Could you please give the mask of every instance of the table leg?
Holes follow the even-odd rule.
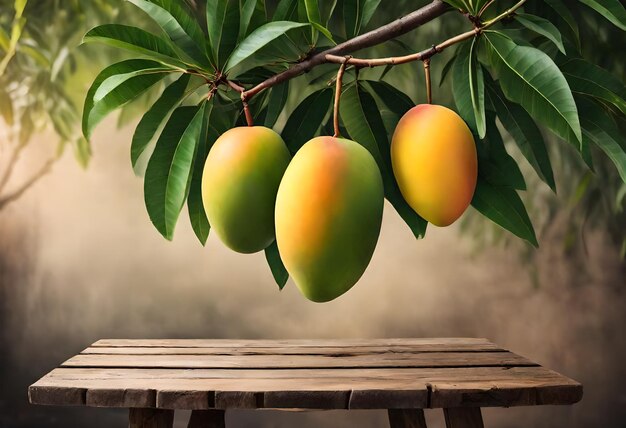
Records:
[[[480,407],[467,407],[465,408],[444,408],[444,414],[447,428],[484,428]]]
[[[225,428],[225,410],[210,409],[212,410],[193,410],[189,421],[188,428]]]
[[[388,416],[391,428],[427,428],[423,410],[419,409],[388,409]]]
[[[173,428],[174,410],[147,408],[131,408],[129,412],[129,428]]]

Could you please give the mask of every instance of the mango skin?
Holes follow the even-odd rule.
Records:
[[[209,153],[204,168],[202,182],[202,195],[204,207],[210,224],[221,240],[228,248],[241,253],[253,253],[263,250],[275,240],[274,211],[276,196],[281,179],[290,161],[291,156],[282,138],[271,129],[261,126],[233,128],[224,133],[216,140]]]
[[[415,212],[434,225],[442,227],[450,225],[460,217],[470,204],[475,190],[477,181],[478,163],[475,141],[469,128],[459,115],[446,107],[426,104],[417,106],[408,111],[401,119],[396,128],[392,139],[391,152],[393,171],[403,196]]]
[[[306,143],[294,157],[285,174],[279,188],[276,203],[276,241],[285,266],[303,295],[314,302],[326,302],[334,299],[345,293],[360,279],[371,259],[379,237],[382,219],[384,198],[383,183],[377,164],[367,149],[350,140],[330,137],[317,137]]]

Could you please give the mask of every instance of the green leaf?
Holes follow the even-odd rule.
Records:
[[[155,70],[163,70],[162,64],[154,61],[138,59],[132,59],[113,64],[102,71],[97,77],[87,93],[83,112],[82,127],[84,136],[89,140],[92,132],[95,127],[106,115],[140,95],[155,84],[164,78],[167,74],[163,72],[155,72]],[[105,95],[101,94],[97,102],[94,98],[101,85],[110,78],[119,75],[125,75],[130,73],[138,73],[137,75],[122,82]]]
[[[574,93],[591,96],[608,102],[612,104],[626,115],[626,87],[624,83],[607,71],[597,66],[582,59],[575,58],[567,60],[560,68]]]
[[[159,98],[145,114],[140,121],[135,130],[131,145],[131,160],[133,168],[137,169],[137,162],[150,143],[165,120],[175,107],[179,105],[183,98],[190,79],[190,75],[184,73],[179,79],[167,87]]]
[[[582,3],[590,7],[619,28],[626,31],[626,9],[619,0],[578,0]]]
[[[84,137],[80,137],[74,141],[74,154],[75,158],[81,167],[85,169],[88,165],[92,154],[91,147],[88,141]]]
[[[576,99],[581,111],[581,116],[583,128],[583,139],[588,141],[599,147],[610,159],[615,165],[623,181],[626,183],[626,153],[620,143],[624,139],[615,123],[603,110],[601,106],[594,102],[581,97]]]
[[[457,56],[458,50],[457,50],[455,54],[450,57],[444,65],[441,72],[439,84],[440,88],[442,86],[445,79],[452,69],[456,60],[458,56],[458,54]]]
[[[478,161],[479,161],[478,171],[480,176],[493,185],[510,187],[519,190],[526,190],[526,184],[523,176],[516,162],[507,152],[502,138],[495,122],[495,114],[489,111],[488,121],[489,125],[487,129],[486,137],[477,146]]]
[[[316,36],[315,31],[316,30],[322,33],[326,38],[334,43],[334,40],[329,30],[323,25],[319,8],[318,0],[304,0],[308,20],[315,30],[313,32],[314,37],[313,39],[313,43],[316,43],[317,39]]]
[[[128,50],[132,52],[147,56],[154,60],[170,66],[186,69],[186,65],[178,59],[176,53],[169,43],[165,40],[148,32],[136,27],[114,24],[106,24],[92,29],[85,35],[83,41],[84,43],[95,42],[100,42],[107,45]]]
[[[287,121],[281,133],[281,135],[286,143],[292,155],[296,153],[304,143],[313,138],[320,127],[330,108],[333,97],[333,90],[329,88],[325,88],[312,93],[306,97],[293,111]]]
[[[515,13],[515,18],[518,22],[527,28],[545,37],[555,44],[560,51],[564,54],[566,54],[561,34],[555,25],[543,18],[534,15],[522,13]]]
[[[0,114],[4,119],[5,123],[9,126],[12,126],[14,122],[14,113],[13,104],[12,100],[10,96],[3,86],[0,86]]]
[[[273,276],[280,290],[283,289],[289,277],[289,275],[283,263],[275,240],[270,246],[265,249],[265,254],[267,262],[271,270]]]
[[[354,38],[358,34],[359,30],[359,23],[361,12],[360,8],[362,2],[359,0],[344,0],[343,12],[345,29],[346,33],[346,38],[349,39]]]
[[[442,0],[446,3],[457,9],[459,9],[463,11],[470,11],[471,9],[467,2],[467,0]]]
[[[455,103],[460,115],[468,125],[481,139],[484,138],[486,131],[484,97],[484,79],[482,67],[478,61],[475,50],[476,38],[470,43],[464,44],[458,51],[457,58],[454,63],[453,70],[453,92]]]
[[[240,15],[239,31],[238,40],[242,40],[248,34],[248,30],[257,6],[257,0],[244,0],[241,8]]]
[[[572,37],[570,38],[574,45],[580,50],[580,40],[578,24],[576,19],[572,13],[569,7],[564,4],[561,0],[544,0],[546,4],[554,10],[559,18],[566,24]]]
[[[357,84],[353,84],[343,91],[340,107],[341,118],[351,138],[368,149],[378,164],[383,180],[385,192],[385,196],[394,207],[413,232],[416,238],[422,238],[425,234],[427,222],[414,212],[403,198],[392,170],[389,139],[382,117],[373,97]]]
[[[579,142],[583,139],[576,106],[571,91],[565,78],[554,62],[546,54],[535,48],[526,46],[518,46],[509,38],[501,34],[489,31],[485,34],[489,50],[489,60],[492,67],[498,74],[500,85],[505,95],[509,100],[521,104],[535,120],[543,124],[563,138],[567,138],[570,130]]]
[[[360,30],[366,27],[376,11],[382,0],[364,0],[363,2],[361,19],[360,26]]]
[[[471,204],[476,209],[483,215],[505,229],[528,242],[538,248],[538,244],[533,227],[523,203],[516,191],[512,188],[500,186],[494,186],[479,177],[476,189]]]
[[[289,89],[289,80],[271,88],[270,94],[269,96],[267,113],[263,124],[267,127],[272,128],[275,124],[287,101]]]
[[[258,28],[254,31],[236,47],[229,58],[224,71],[229,71],[256,53],[261,49],[280,37],[286,34],[290,30],[305,27],[309,25],[308,23],[302,23],[286,21],[276,21],[264,25]]]
[[[275,12],[273,16],[273,21],[287,21],[292,20],[295,16],[297,20],[297,16],[298,0],[280,0],[276,8]]]
[[[211,129],[209,125],[214,106],[214,99],[210,99],[206,103],[198,144],[197,153],[194,162],[192,176],[187,203],[189,217],[192,228],[202,246],[205,246],[210,232],[210,225],[203,205],[202,192],[202,179],[203,171],[207,155],[213,143],[217,137],[217,133]]]
[[[157,143],[147,168],[144,185],[144,195],[146,207],[151,220],[157,229],[166,239],[171,240],[178,217],[187,197],[191,181],[191,174],[202,126],[205,106],[199,107],[180,107],[175,110],[165,127]]]
[[[205,53],[206,40],[201,28],[196,20],[190,16],[188,12],[180,5],[183,3],[176,0],[128,0],[147,14],[158,24],[180,50],[200,67],[208,65],[207,57]]]
[[[363,28],[368,24],[376,10],[380,4],[382,0],[344,0],[343,12],[344,18],[344,23],[346,31],[346,37],[349,39],[354,37],[360,33],[362,28]]]
[[[215,64],[219,69],[223,66],[236,45],[240,29],[239,0],[209,0],[206,7],[209,38]]]
[[[513,138],[522,153],[541,179],[554,191],[556,191],[556,186],[549,156],[543,137],[539,129],[535,123],[525,110],[518,105],[508,102],[497,88],[492,85],[487,86],[490,101],[492,102],[494,109],[503,125],[508,132]]]
[[[130,80],[136,77],[154,74],[165,74],[173,71],[169,68],[161,67],[159,68],[155,68],[148,70],[137,70],[125,73],[116,74],[105,79],[99,86],[93,95],[93,101],[96,103],[100,102],[104,98],[110,93],[123,85]]]
[[[405,94],[389,83],[382,81],[373,81],[370,80],[362,82],[364,86],[368,88],[372,94],[379,98],[386,107],[397,116],[398,120],[415,105],[409,96]]]

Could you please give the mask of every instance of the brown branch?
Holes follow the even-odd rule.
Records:
[[[429,4],[401,18],[381,27],[337,45],[327,50],[316,54],[283,72],[273,76],[244,92],[247,98],[251,97],[268,88],[293,78],[307,71],[316,66],[329,62],[327,56],[332,55],[342,55],[362,49],[370,47],[395,38],[419,27],[424,24],[433,20],[452,9],[440,0],[434,0]]]
[[[56,158],[51,158],[30,178],[25,182],[18,188],[12,192],[4,196],[0,197],[0,210],[4,209],[8,204],[14,201],[20,197],[31,187],[49,172],[56,160]]]
[[[7,184],[11,177],[20,155],[22,150],[24,149],[25,145],[18,142],[11,154],[11,156],[6,166],[6,168],[0,180],[0,192],[5,188]]]
[[[352,58],[347,61],[348,64],[360,67],[374,67],[386,65],[397,65],[421,60],[422,61],[428,60],[433,56],[456,44],[472,38],[478,35],[498,22],[510,16],[526,2],[526,0],[522,0],[498,16],[486,22],[481,26],[453,37],[441,43],[423,51],[404,56],[383,58],[367,59]],[[327,54],[326,57],[327,62],[337,63],[341,64],[344,60],[344,57],[331,54]]]
[[[345,70],[347,61],[350,57],[345,57],[339,68],[336,80],[336,88],[335,95],[333,112],[334,136],[336,138],[340,137],[339,114],[340,102],[343,83],[343,77]]]

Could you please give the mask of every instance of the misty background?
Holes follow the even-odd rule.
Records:
[[[113,120],[101,126],[94,139],[94,159],[86,172],[67,156],[32,191],[0,213],[0,427],[125,426],[127,415],[123,410],[29,406],[26,387],[66,359],[100,338],[351,338],[465,336],[484,337],[583,383],[584,399],[576,405],[484,410],[486,427],[622,426],[626,416],[626,376],[625,271],[603,232],[587,232],[583,266],[572,254],[564,254],[559,222],[540,238],[540,246],[530,262],[510,248],[499,246],[480,251],[473,250],[472,240],[459,233],[458,227],[429,229],[425,240],[416,241],[393,209],[386,209],[380,240],[373,260],[361,281],[348,293],[330,304],[313,304],[301,296],[291,281],[280,293],[261,254],[241,255],[228,250],[212,234],[205,249],[199,245],[186,221],[179,222],[174,241],[168,243],[152,228],[143,204],[142,184],[129,167],[128,150],[132,127],[116,131]],[[290,413],[241,411],[228,414],[229,427],[349,426],[378,427],[387,424],[384,411]],[[38,162],[38,152],[46,150],[46,136],[32,148],[31,162]],[[433,426],[444,426],[440,410],[426,411]],[[188,413],[180,412],[180,424]]]
[[[0,428],[71,427],[126,427],[127,410],[31,406],[27,397],[28,386],[73,355],[101,338],[276,338],[483,337],[584,384],[584,399],[574,406],[541,406],[483,410],[485,426],[495,428],[540,427],[626,427],[626,266],[618,251],[626,232],[624,202],[614,201],[622,182],[607,158],[594,152],[596,175],[590,174],[574,150],[546,135],[555,169],[558,195],[526,174],[529,191],[524,196],[541,245],[536,251],[489,224],[471,209],[460,222],[448,228],[429,227],[425,239],[417,241],[396,212],[387,205],[379,243],[371,263],[358,285],[332,303],[314,304],[303,298],[291,281],[279,292],[262,254],[240,255],[225,248],[212,233],[205,249],[198,242],[183,211],[172,243],[163,239],[150,223],[143,201],[143,180],[133,175],[128,153],[134,126],[152,100],[146,98],[122,111],[121,129],[113,116],[97,128],[90,149],[86,142],[73,141],[51,171],[17,200],[0,208]],[[77,2],[31,0],[26,8],[28,37],[36,33],[51,47],[40,52],[53,59],[74,48],[55,81],[80,110],[88,86],[101,67],[122,56],[99,46],[77,47],[86,29],[106,22],[146,24],[147,19],[127,2],[104,0]],[[227,414],[228,428],[251,427],[384,427],[388,425],[385,411],[343,411],[309,412],[235,411]],[[625,34],[592,11],[568,2],[585,33],[581,41],[585,57],[625,80],[626,57],[617,53]],[[58,151],[59,139],[50,126],[34,130],[5,191],[16,189]],[[59,104],[49,100],[47,90],[35,91],[24,82],[50,70],[33,69],[33,59],[18,53],[4,77],[12,85],[26,84],[22,98],[25,106],[46,101],[54,113]],[[449,15],[401,38],[407,45],[423,47],[457,33],[468,24],[460,17]],[[423,101],[423,72],[418,64],[394,68],[385,78],[410,95],[415,102]],[[396,0],[393,8],[379,8],[371,27],[384,24],[428,1]],[[10,29],[13,0],[0,0],[0,25]],[[397,55],[397,43],[364,52],[365,57]],[[445,427],[441,410],[426,410],[430,428]],[[0,165],[5,165],[13,148],[0,131]],[[449,81],[435,92],[436,101],[451,106]],[[433,62],[433,71],[439,74],[450,52]],[[189,412],[178,412],[176,427],[184,427]],[[289,103],[299,102],[302,92],[294,89]],[[512,156],[520,161],[521,153],[507,141]]]

